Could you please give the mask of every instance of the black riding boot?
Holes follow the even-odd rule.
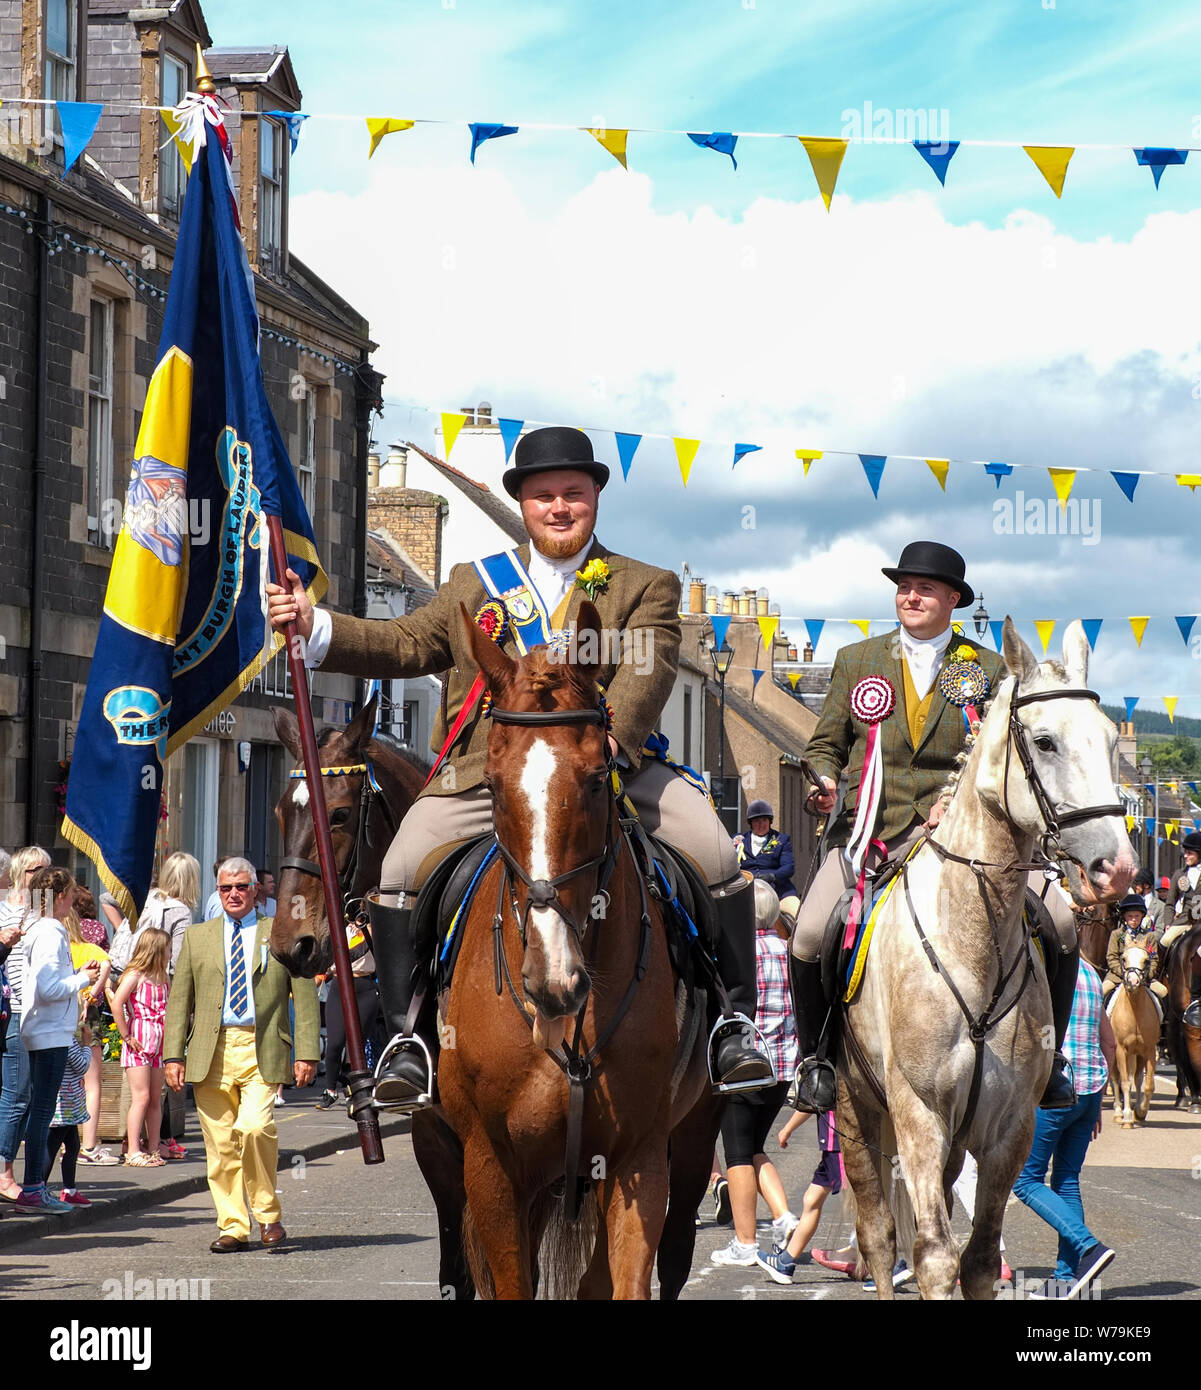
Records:
[[[755,1047],[753,1023],[757,1000],[754,895],[750,884],[741,881],[732,892],[715,894],[713,898],[719,934],[715,950],[718,972],[735,1015],[719,1025],[712,1041],[711,1070],[719,1089],[734,1087],[741,1091],[759,1089],[776,1084],[771,1062]]]
[[[789,1099],[794,1108],[805,1113],[822,1114],[834,1108],[837,1096],[835,1067],[824,1057],[818,1056],[823,1026],[829,1011],[822,983],[822,963],[799,960],[789,952],[789,961],[793,1008],[800,1061],[797,1070],[795,1094]]]
[[[390,1040],[376,1067],[375,1101],[378,1108],[413,1110],[430,1104],[433,1085],[433,1058],[428,1045],[414,1032],[405,1035],[406,1018],[416,989],[422,982],[413,942],[411,925],[412,909],[387,906],[369,898],[367,904],[372,932],[372,946],[377,969],[381,1010]]]
[[[1039,1105],[1043,1109],[1068,1109],[1076,1104],[1077,1098],[1074,1088],[1066,1073],[1067,1062],[1062,1050],[1071,1013],[1079,959],[1079,947],[1069,953],[1060,954],[1054,933],[1049,933],[1043,938],[1044,958],[1047,962],[1056,1047],[1052,1071]]]
[[[1196,1029],[1201,1029],[1201,982],[1194,977],[1190,985],[1190,1003],[1183,1012],[1182,1020],[1185,1025]]]

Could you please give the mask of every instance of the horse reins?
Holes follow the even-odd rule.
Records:
[[[605,847],[601,854],[551,879],[531,879],[494,830],[494,838],[503,863],[493,923],[495,986],[498,997],[506,987],[518,1013],[532,1033],[534,1024],[512,979],[502,941],[506,888],[524,951],[530,908],[552,908],[570,926],[582,949],[588,926],[580,927],[558,894],[559,886],[592,869],[597,869],[596,896],[605,896],[624,839],[612,783],[613,762],[606,738],[606,763],[611,791]],[[600,1036],[585,1053],[581,1044],[587,998],[576,1015],[570,1044],[564,1039],[561,1053],[548,1050],[547,1054],[570,1083],[566,1141],[564,1202],[567,1219],[575,1221],[581,1212],[578,1174],[582,1137],[584,1100],[595,1062],[626,1015],[647,968],[650,940],[650,922],[646,886],[641,872],[636,872],[641,894],[639,942],[634,972],[624,995]],[[607,732],[610,719],[604,705],[585,708],[542,711],[513,711],[491,705],[487,714],[497,722],[526,727],[597,723]],[[518,908],[514,878],[526,885],[527,895],[524,913]]]

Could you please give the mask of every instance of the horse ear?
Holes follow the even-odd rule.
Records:
[[[377,708],[379,701],[379,691],[377,691],[354,718],[345,728],[342,735],[348,748],[356,754],[361,754],[374,729]]]
[[[1038,662],[1030,648],[1019,634],[1011,617],[1007,615],[1004,621],[1002,649],[1006,666],[1009,672],[1021,681],[1033,678],[1037,671]]]
[[[591,689],[597,679],[601,663],[602,639],[602,624],[596,606],[586,597],[581,603],[577,615],[569,665],[584,687]]]
[[[499,688],[512,679],[517,666],[478,626],[470,617],[464,605],[460,601],[459,608],[463,630],[469,644],[475,663],[490,685]]]
[[[302,761],[302,754],[298,722],[294,714],[284,706],[276,705],[272,709],[277,736],[280,741],[298,763]]]
[[[1073,684],[1086,687],[1089,657],[1089,644],[1081,621],[1077,619],[1071,622],[1065,631],[1063,643],[1063,663]]]

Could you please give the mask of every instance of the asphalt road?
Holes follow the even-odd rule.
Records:
[[[404,1134],[386,1138],[387,1163],[369,1170],[363,1165],[348,1121],[345,1149],[324,1158],[290,1160],[278,1177],[288,1244],[280,1249],[214,1257],[207,1248],[216,1232],[208,1191],[200,1191],[139,1211],[103,1218],[73,1230],[69,1216],[52,1233],[0,1248],[0,1289],[8,1298],[113,1301],[145,1288],[137,1280],[170,1280],[177,1295],[247,1301],[313,1299],[330,1303],[329,1330],[334,1333],[342,1316],[333,1305],[345,1300],[439,1299],[434,1211]],[[1201,1299],[1201,1121],[1172,1109],[1165,1076],[1147,1126],[1134,1131],[1119,1130],[1106,1110],[1104,1135],[1091,1147],[1082,1182],[1087,1220],[1098,1236],[1119,1253],[1099,1290],[1102,1300]],[[713,1224],[707,1202],[685,1300],[875,1301],[858,1283],[813,1264],[802,1265],[792,1286],[778,1286],[757,1269],[718,1267],[709,1258],[733,1233]],[[1046,1277],[1054,1261],[1056,1235],[1026,1208],[1012,1199],[1004,1222],[1009,1263],[1032,1281]],[[782,1153],[772,1139],[768,1145],[795,1208],[817,1161],[815,1126],[805,1125]],[[829,1200],[815,1245],[836,1247],[847,1234],[838,1198]],[[122,1170],[83,1170],[81,1184],[99,1191],[102,1177]],[[19,1237],[11,1225],[24,1220],[7,1211],[0,1223],[9,1243]],[[966,1239],[968,1222],[957,1205],[953,1220],[958,1233]],[[899,1291],[903,1302],[917,1299],[912,1283]],[[769,1233],[760,1230],[761,1245],[770,1246]],[[336,1114],[321,1119],[336,1125]]]

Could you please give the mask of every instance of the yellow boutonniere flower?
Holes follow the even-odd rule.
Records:
[[[974,662],[977,658],[977,653],[970,645],[963,643],[953,648],[950,654],[952,660],[966,662]]]
[[[606,563],[601,558],[595,558],[587,563],[583,570],[576,571],[576,585],[585,592],[589,599],[594,600],[598,593],[602,591],[607,587],[610,577],[610,572]]]

